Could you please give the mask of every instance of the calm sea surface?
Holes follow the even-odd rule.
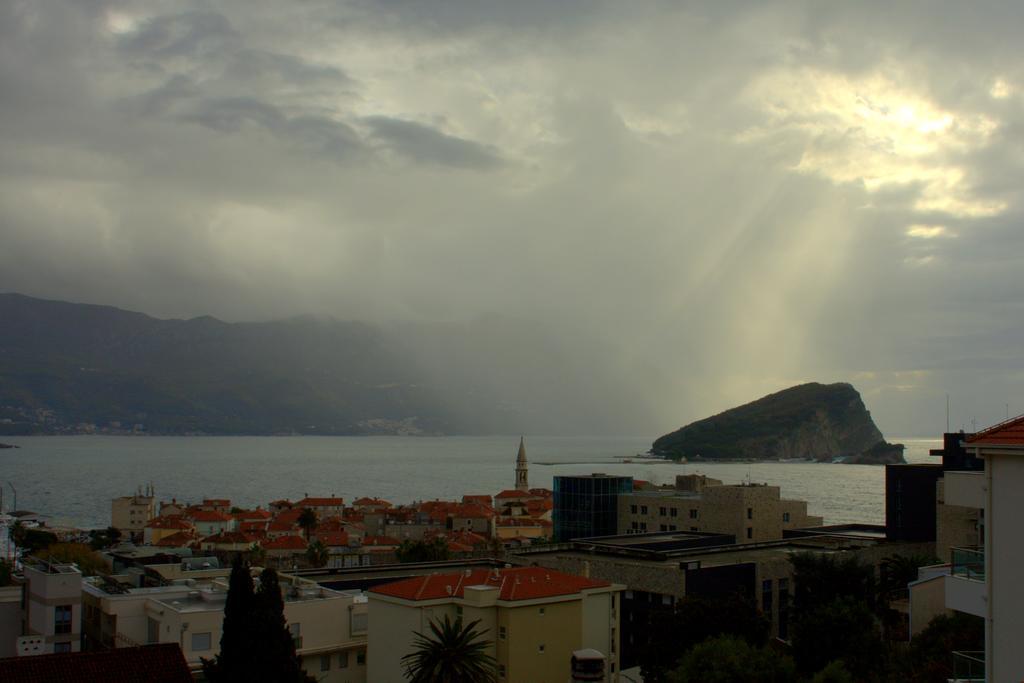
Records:
[[[11,484],[17,489],[17,507],[48,515],[50,523],[99,528],[110,523],[110,498],[131,493],[140,485],[152,482],[160,500],[198,501],[205,497],[229,498],[240,507],[263,505],[278,498],[337,495],[349,500],[362,496],[378,496],[396,503],[425,499],[458,497],[465,493],[492,494],[512,486],[518,437],[136,437],[66,436],[62,437],[3,437],[5,442],[19,445],[19,449],[0,450],[0,474],[6,511],[13,507]],[[647,450],[651,437],[526,437],[531,486],[551,487],[553,475],[599,472],[630,475],[657,483],[672,483],[676,474],[700,472],[732,484],[749,479],[781,486],[783,496],[808,500],[811,513],[824,516],[826,523],[884,523],[884,467],[803,463],[719,464],[682,465],[648,461],[624,463],[620,460]],[[927,450],[942,445],[938,440],[892,439],[907,444],[907,462],[935,462]]]

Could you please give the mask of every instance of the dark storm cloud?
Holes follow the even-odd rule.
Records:
[[[491,147],[469,140],[446,134],[423,124],[387,117],[370,117],[364,121],[371,128],[373,137],[385,143],[396,151],[416,161],[454,167],[486,170],[500,165],[501,160],[496,150]]]
[[[853,380],[886,432],[931,433],[946,392],[980,420],[1002,416],[1006,401],[1024,412],[1019,325],[1024,297],[1024,207],[1019,181],[1024,168],[1024,57],[1016,35],[1024,10],[1020,4],[759,2],[671,3],[393,1],[53,2],[0,2],[0,289],[171,314],[260,319],[306,312],[377,321],[444,321],[467,325],[466,364],[451,366],[445,349],[411,349],[437,376],[511,395],[557,417],[575,399],[573,430],[660,431],[800,380]]]

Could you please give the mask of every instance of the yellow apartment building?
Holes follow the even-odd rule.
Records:
[[[401,657],[412,651],[416,632],[428,633],[431,621],[462,618],[465,622],[480,620],[478,627],[490,643],[489,652],[497,660],[500,683],[563,683],[570,678],[572,652],[590,647],[604,655],[608,683],[619,682],[619,598],[624,586],[562,573],[537,566],[502,570],[467,570],[461,573],[420,576],[372,588],[368,593],[371,616],[368,638],[369,679],[375,683],[404,683]]]

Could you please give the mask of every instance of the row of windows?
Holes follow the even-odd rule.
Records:
[[[678,508],[674,508],[659,507],[659,516],[663,516],[678,517]],[[630,507],[631,514],[640,514],[644,515],[648,514],[648,506],[632,504]],[[699,511],[695,508],[689,508],[689,519],[699,519]],[[746,512],[748,521],[754,519],[754,508],[748,507]],[[791,517],[789,512],[782,512],[782,519],[784,523],[790,522]]]
[[[325,672],[330,671],[332,666],[332,655],[322,655],[320,658],[320,671]],[[342,669],[349,667],[349,651],[344,651],[338,654],[338,663],[337,668]],[[366,649],[360,649],[356,651],[356,665],[361,666],[365,665],[366,661]]]

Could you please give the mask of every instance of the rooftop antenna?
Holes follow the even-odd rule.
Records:
[[[946,395],[946,432],[948,433],[950,430],[950,398],[948,392]]]

